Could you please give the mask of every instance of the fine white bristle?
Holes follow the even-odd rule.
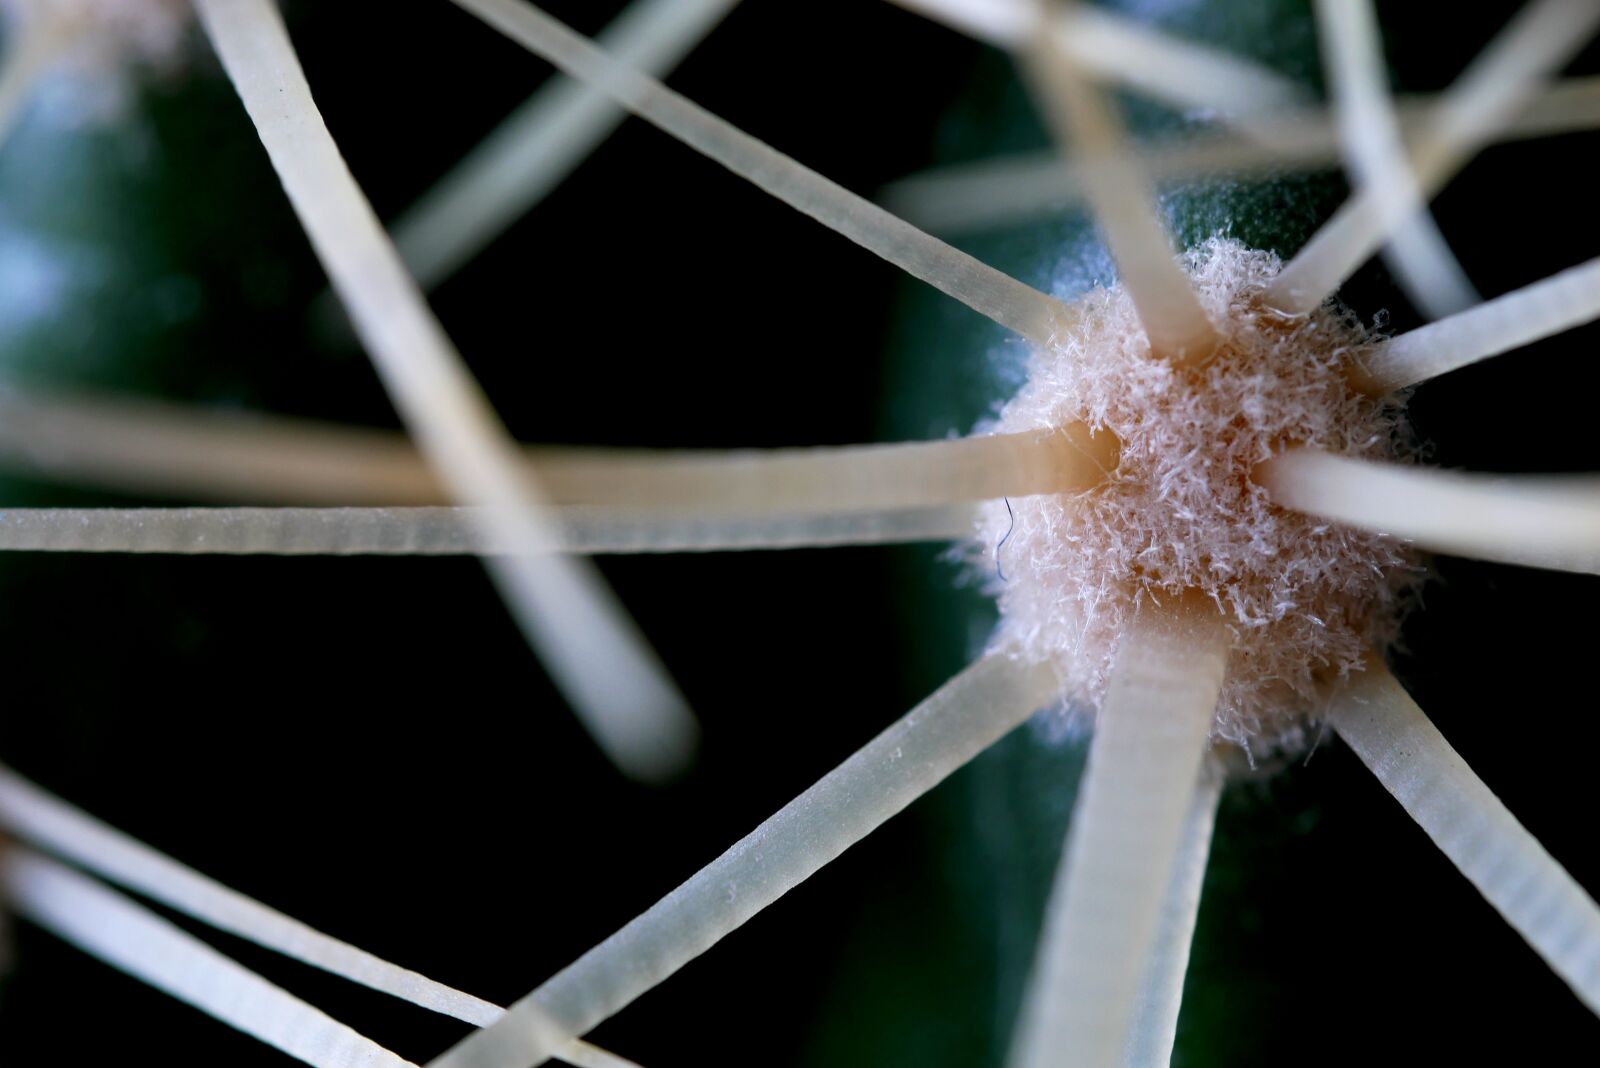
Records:
[[[231,960],[168,921],[92,879],[26,849],[12,847],[0,868],[0,884],[10,905],[28,919],[102,961],[315,1068],[411,1068],[415,1066]]]
[[[1214,112],[1233,118],[1304,103],[1306,92],[1290,80],[1249,60],[1164,34],[1109,11],[1077,5],[1070,10],[1051,13],[1048,31],[1058,46],[1099,79],[1115,83],[1181,109]],[[1036,8],[1032,0],[891,0],[898,5],[999,48],[1015,52],[1026,51],[1038,30]]]
[[[576,505],[546,509],[542,529],[551,541],[532,544],[485,541],[482,518],[469,509],[449,507],[348,508],[0,509],[0,552],[13,551],[213,555],[515,555],[532,551],[595,555],[793,549],[956,540],[970,536],[976,517],[973,507],[957,505],[916,509],[770,515],[643,513],[636,510]]]
[[[1458,312],[1480,300],[1426,207],[1411,171],[1388,89],[1388,74],[1372,0],[1318,0],[1315,9],[1322,38],[1324,61],[1336,101],[1336,111],[1348,169],[1356,178],[1356,187],[1399,213],[1386,253],[1407,296],[1428,316],[1438,318]]]
[[[1024,68],[1036,86],[1036,97],[1068,154],[1076,158],[1089,202],[1154,352],[1179,364],[1202,364],[1215,350],[1219,339],[1179,265],[1172,240],[1158,209],[1153,189],[1131,156],[1124,130],[1101,93],[1085,76],[1078,63],[1055,42],[1054,34],[1040,32],[1023,56]]]
[[[1048,908],[1045,926],[1009,1062],[1015,1068],[1113,1068],[1123,1063],[1140,997],[1145,962],[1151,959],[1163,918],[1165,894],[1183,851],[1186,814],[1191,810],[1228,653],[1228,634],[1212,604],[1202,598],[1174,602],[1163,608],[1147,604],[1124,638],[1104,702],[1098,713],[1084,780]]]
[[[1356,384],[1372,393],[1383,393],[1402,389],[1600,318],[1600,259],[1592,260],[1455,315],[1382,342],[1363,355],[1354,372]]]
[[[1380,463],[1349,456],[1337,456],[1310,449],[1293,449],[1260,465],[1255,478],[1278,505],[1377,533],[1411,540],[1423,548],[1450,554],[1521,565],[1600,574],[1600,478],[1593,476],[1490,476]]]
[[[477,1032],[429,1064],[429,1068],[534,1068],[552,1056],[551,1034],[529,1025],[533,1013],[556,1020],[563,1038],[585,1033],[677,971],[933,787],[1055,697],[1056,682],[1050,669],[1014,661],[1002,651],[989,654],[961,673],[734,846],[632,922],[511,1007],[502,1022]]]
[[[557,186],[621,123],[626,113],[595,89],[558,76],[521,105],[393,224],[394,240],[420,284],[430,288],[450,275]],[[739,0],[635,0],[596,37],[596,43],[618,59],[652,75],[663,77],[730,12]]]
[[[1055,153],[1030,152],[932,168],[885,186],[878,196],[886,208],[931,231],[950,233],[1013,225],[1049,216],[1078,204],[1085,197],[1081,174],[1073,161],[1062,162]],[[1221,178],[1262,181],[1288,172],[1323,169],[1337,164],[1341,145],[1335,123],[1328,111],[1310,108],[1276,112],[1252,118],[1248,136],[1211,128],[1134,145],[1132,149],[1141,168],[1154,182],[1172,183]],[[1593,129],[1600,125],[1600,78],[1575,78],[1541,90],[1496,132],[1496,140],[1520,140]],[[1428,96],[1398,99],[1397,112],[1408,153],[1414,150],[1438,97]]]
[[[1384,666],[1374,658],[1369,670],[1353,678],[1329,711],[1329,721],[1385,787],[1452,862],[1593,1012],[1600,1013],[1600,906],[1534,838],[1457,753]]]
[[[1167,886],[1154,945],[1145,966],[1123,1063],[1126,1068],[1168,1068],[1171,1061],[1191,948],[1198,917],[1204,878],[1225,775],[1221,768],[1209,762],[1201,770],[1182,829],[1178,851]]]
[[[1422,197],[1431,197],[1533,97],[1540,85],[1581,49],[1600,21],[1600,5],[1590,0],[1536,0],[1525,7],[1455,82],[1436,107],[1429,128],[1410,151],[1410,163]],[[1374,192],[1358,192],[1334,214],[1285,268],[1268,295],[1271,305],[1289,314],[1302,314],[1323,303],[1383,242],[1409,205],[1380,200]]]
[[[270,0],[198,0],[197,11],[267,150],[293,205],[403,417],[462,503],[482,506],[495,541],[507,544],[545,545],[535,489],[519,465],[512,442],[399,259],[321,119],[277,8]],[[620,768],[642,779],[662,779],[682,769],[694,747],[698,729],[682,697],[595,570],[575,558],[532,553],[485,559],[522,628],[599,744]]]
[[[571,76],[583,80],[644,119],[801,212],[1024,337],[1042,344],[1071,327],[1074,317],[1070,308],[920,231],[720,119],[628,65],[621,63],[532,5],[516,0],[454,0],[454,2]]]

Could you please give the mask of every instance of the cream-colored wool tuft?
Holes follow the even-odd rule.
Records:
[[[1084,299],[1082,326],[1049,349],[1032,351],[1026,383],[989,430],[1018,431],[1084,422],[1116,433],[1122,444],[1120,464],[1104,485],[1077,495],[1016,498],[984,505],[972,558],[999,599],[1002,637],[1032,658],[1054,662],[1077,715],[1091,714],[1104,692],[1115,646],[1141,603],[1199,589],[1219,606],[1233,635],[1233,652],[1212,731],[1213,740],[1238,744],[1255,756],[1298,748],[1306,741],[1305,727],[1321,710],[1331,682],[1361,668],[1366,648],[1391,641],[1405,594],[1421,577],[1416,556],[1400,543],[1278,508],[1250,478],[1255,465],[1293,444],[1367,458],[1400,459],[1405,428],[1397,405],[1363,395],[1348,384],[1343,371],[1372,338],[1350,315],[1331,305],[1293,318],[1266,309],[1258,297],[1282,265],[1274,255],[1216,238],[1188,256],[1186,265],[1203,306],[1225,343],[1205,367],[1184,371],[1152,355],[1130,299],[1121,290],[1097,290]]]

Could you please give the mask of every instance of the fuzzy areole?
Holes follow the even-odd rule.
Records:
[[[1202,305],[1224,340],[1215,357],[1199,369],[1182,369],[1152,354],[1129,297],[1121,289],[1097,290],[1083,300],[1081,329],[1030,353],[1027,381],[989,429],[1010,432],[1083,423],[1121,439],[1121,461],[1103,485],[1079,495],[1017,498],[984,506],[971,559],[999,600],[1001,637],[1030,657],[1056,664],[1076,718],[1090,714],[1103,695],[1117,642],[1141,604],[1199,590],[1221,609],[1235,643],[1211,736],[1257,755],[1301,747],[1333,681],[1361,668],[1366,651],[1392,641],[1403,604],[1421,574],[1417,557],[1401,543],[1277,508],[1250,476],[1257,465],[1291,444],[1375,460],[1405,459],[1408,434],[1396,401],[1367,396],[1348,383],[1346,369],[1373,337],[1349,314],[1330,304],[1302,317],[1289,317],[1266,308],[1259,297],[1282,265],[1275,256],[1218,237],[1190,254],[1186,263]]]

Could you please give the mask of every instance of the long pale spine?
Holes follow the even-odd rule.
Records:
[[[429,1068],[532,1068],[552,1056],[553,1042],[584,1033],[665,979],[796,886],[1053,699],[1057,682],[1050,667],[1018,663],[994,652],[975,663],[664,899],[515,1005],[503,1022],[476,1033],[431,1063]],[[558,1033],[537,1024],[545,1015],[560,1024]]]
[[[607,94],[623,106],[782,201],[1024,337],[1043,345],[1072,325],[1076,316],[1064,305],[924,233],[780,153],[594,47],[592,43],[530,5],[514,0],[454,0],[457,4],[564,71]]]
[[[442,281],[560,183],[620,124],[626,114],[593,88],[559,78],[541,88],[505,120],[393,224],[395,243],[420,283],[428,288]],[[626,62],[657,77],[664,76],[737,4],[738,0],[636,0],[596,37],[597,44]]]
[[[524,448],[517,462],[549,501],[701,516],[781,517],[922,508],[1038,493],[1072,493],[1098,484],[1117,464],[1119,443],[1076,424],[1057,430],[985,435],[939,441],[789,449],[701,451]],[[28,472],[126,489],[257,503],[271,502],[416,505],[445,503],[447,496],[425,461],[403,437],[392,433],[279,417],[216,413],[178,406],[87,397],[51,396],[0,390],[0,464]]]
[[[1431,197],[1480,148],[1492,140],[1513,114],[1527,105],[1544,81],[1580,49],[1600,20],[1600,6],[1589,0],[1536,0],[1525,7],[1440,99],[1429,130],[1411,150],[1410,161],[1423,197]],[[1320,229],[1270,286],[1266,297],[1273,306],[1290,313],[1304,313],[1319,305],[1382,244],[1406,206],[1385,203],[1369,192],[1358,192]]]
[[[218,411],[146,400],[34,392],[0,388],[0,465],[39,477],[150,494],[250,503],[291,502],[306,504],[442,504],[449,498],[423,455],[401,434],[301,419]]]
[[[301,962],[432,1011],[482,1027],[504,1015],[503,1008],[402,967],[321,932],[212,879],[53,796],[0,765],[0,826],[6,833],[70,861],[204,923]],[[582,1068],[628,1068],[630,1061],[577,1040],[560,1051],[561,1059]]]
[[[1210,605],[1184,603],[1162,610],[1147,604],[1122,641],[1100,710],[1068,842],[1051,895],[1043,933],[1010,1058],[1012,1068],[1112,1068],[1122,1063],[1140,994],[1143,968],[1157,942],[1166,892],[1181,852],[1185,819],[1192,804],[1227,660],[1226,630]]]
[[[538,500],[530,482],[519,469],[514,446],[404,268],[322,122],[277,9],[271,0],[196,0],[199,15],[257,129],[291,201],[397,405],[424,450],[464,503],[480,505],[496,539],[508,544],[537,545],[548,541],[537,513]],[[680,769],[692,749],[697,729],[680,695],[595,571],[570,558],[529,553],[486,560],[522,627],[596,739],[618,765],[642,778],[659,778]]]
[[[1201,898],[1201,893],[1225,775],[1219,767],[1207,767],[1200,774],[1182,830],[1179,848],[1168,883],[1155,942],[1145,967],[1123,1064],[1128,1068],[1168,1068],[1171,1062],[1188,964]]]
[[[10,904],[25,917],[95,957],[315,1068],[413,1068],[410,1063],[239,965],[167,921],[87,877],[23,848],[9,849],[0,877]],[[70,1062],[71,1036],[63,1036],[63,1062]]]
[[[1522,565],[1600,574],[1600,478],[1589,476],[1488,476],[1380,463],[1304,449],[1294,449],[1259,466],[1255,478],[1279,505],[1380,533],[1405,538],[1433,551]]]
[[[1362,357],[1356,384],[1377,395],[1407,387],[1600,318],[1600,259],[1595,259],[1455,315],[1385,341]]]
[[[8,769],[0,768],[0,826],[9,834],[54,853],[207,924],[345,978],[437,1012],[481,1026],[498,1018],[502,1010],[490,1003],[452,989],[323,934],[192,869],[41,790]]]
[[[1375,659],[1367,671],[1350,682],[1329,711],[1330,722],[1372,772],[1441,850],[1592,1011],[1600,1014],[1600,906],[1517,820],[1449,744],[1390,673]]]
[[[1023,60],[1043,109],[1065,149],[1079,158],[1080,173],[1089,201],[1154,352],[1179,363],[1201,363],[1211,356],[1219,341],[1176,257],[1173,241],[1158,210],[1153,188],[1137,165],[1124,132],[1106,99],[1052,34],[1041,30],[1034,45],[1023,53]]]
[[[931,442],[716,453],[546,451],[536,461],[553,496],[566,502],[705,514],[778,515],[802,511],[842,512],[923,507],[1043,493],[1072,493],[1089,489],[1103,481],[1117,466],[1118,444],[1110,434],[1093,435],[1079,423],[1056,430],[987,435]]]
[[[1333,89],[1347,166],[1370,196],[1400,212],[1385,253],[1408,296],[1430,317],[1444,317],[1477,303],[1479,299],[1425,205],[1410,167],[1388,88],[1388,74],[1379,33],[1377,16],[1370,0],[1317,0],[1315,7],[1323,45],[1324,63]]]
[[[1178,108],[1212,111],[1234,118],[1302,103],[1306,93],[1295,83],[1249,60],[1158,32],[1133,20],[1097,8],[1079,7],[1068,13],[1057,13],[1050,19],[1048,31],[1058,44],[1097,78],[1119,84]],[[1034,0],[891,0],[898,5],[999,48],[1015,52],[1025,50],[1037,35],[1037,10]]]
[[[1085,196],[1080,169],[1069,161],[1064,165],[1054,152],[1002,156],[977,162],[940,166],[903,178],[883,188],[878,198],[886,208],[931,231],[949,233],[1013,225],[1047,216],[1079,203]],[[1264,179],[1289,171],[1320,170],[1335,165],[1341,148],[1335,124],[1326,110],[1305,108],[1267,114],[1252,119],[1249,138],[1212,128],[1134,145],[1133,151],[1140,166],[1157,184],[1215,178]],[[1600,122],[1600,78],[1575,78],[1543,89],[1495,132],[1497,141],[1513,141],[1594,129]],[[1407,146],[1417,144],[1437,97],[1399,99],[1396,107]]]
[[[508,555],[531,549],[587,555],[772,550],[957,540],[971,536],[977,521],[972,506],[953,506],[840,514],[807,513],[770,516],[650,514],[627,510],[574,506],[549,509],[544,530],[551,541],[535,546],[485,541],[482,520],[469,509],[445,507],[367,508],[0,509],[0,551],[23,551],[205,555]]]

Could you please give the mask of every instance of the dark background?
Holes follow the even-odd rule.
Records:
[[[853,550],[604,561],[603,567],[702,715],[706,746],[691,776],[665,790],[627,784],[600,759],[545,680],[475,562],[459,560],[18,557],[0,562],[0,638],[7,646],[0,752],[18,770],[175,856],[332,934],[487,998],[513,1000],[657,899],[905,710],[958,666],[986,625],[931,549]],[[631,121],[560,190],[434,295],[436,309],[516,435],[534,441],[721,447],[838,443],[961,431],[992,403],[1007,351],[998,331],[646,127]],[[1179,1041],[1190,1065],[1476,1060],[1503,1041],[1545,1060],[1594,1042],[1595,1021],[1435,851],[1346,751],[1332,743],[1277,778],[1233,787],[1225,801]],[[90,387],[386,426],[395,420],[364,356],[318,336],[303,311],[324,283],[237,101],[198,43],[192,68],[111,129],[67,134],[31,123],[0,151],[2,233],[61,242],[74,269],[61,313],[3,332],[7,374],[27,383]],[[697,1063],[998,1065],[1075,779],[1078,755],[1024,731],[600,1030],[594,1039],[652,1067]],[[751,1],[735,12],[671,79],[688,96],[853,189],[864,192],[927,164],[1040,142],[1004,60],[885,4]],[[1591,579],[1445,560],[1395,662],[1402,677],[1469,761],[1584,885],[1600,886],[1592,829]],[[394,216],[545,77],[546,68],[447,3],[292,6],[291,25],[328,123],[381,215]],[[24,927],[17,970],[0,991],[0,1056],[7,1064],[112,1063],[157,1054],[173,1063],[280,1064],[284,1058]],[[1503,471],[1594,469],[1592,327],[1423,387],[1412,410],[1438,464]],[[1438,215],[1474,281],[1492,296],[1595,254],[1590,136],[1492,150],[1437,200]],[[407,1057],[425,1061],[465,1028],[223,938],[223,948]],[[1189,240],[1205,220],[1228,219],[1239,236],[1290,251],[1343,194],[1334,177],[1247,190],[1226,186],[1180,191],[1171,204]],[[1383,5],[1398,87],[1442,88],[1516,5],[1488,4],[1450,14]],[[1315,79],[1310,14],[1298,3],[1171,4],[1171,26]],[[1083,240],[1078,218],[968,246],[1036,284],[1049,276],[1053,243]],[[1356,311],[1408,328],[1416,317],[1374,264],[1345,291]],[[8,503],[129,503],[20,481],[6,486]],[[549,9],[590,33],[620,4],[566,2]],[[1146,106],[1134,115],[1149,130],[1174,121]]]

